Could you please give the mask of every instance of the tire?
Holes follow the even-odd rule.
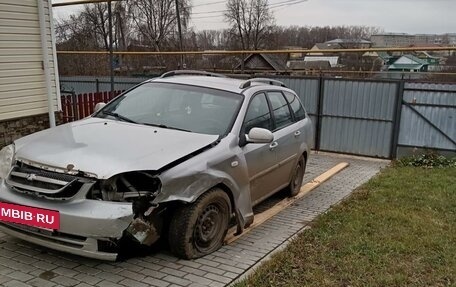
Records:
[[[303,155],[302,154],[292,172],[292,175],[291,180],[288,187],[289,196],[295,196],[300,193],[300,189],[302,185],[303,179],[305,172],[306,165],[306,161]]]
[[[231,214],[231,206],[229,197],[224,191],[218,188],[214,188],[200,196],[197,201],[192,204],[186,205],[179,208],[174,212],[170,222],[168,238],[171,252],[175,255],[181,258],[188,259],[198,258],[211,253],[219,249],[223,244],[227,232]]]

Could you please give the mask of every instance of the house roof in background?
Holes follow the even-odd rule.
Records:
[[[388,70],[418,70],[424,67],[424,66],[428,66],[429,64],[426,60],[422,59],[410,54],[405,54],[396,60],[393,64],[388,67]]]
[[[398,59],[395,63],[398,62],[400,62],[403,57],[404,59],[404,57],[419,64],[426,65],[430,64],[426,61],[427,60],[421,59],[413,55],[409,54],[406,54],[404,55]]]
[[[388,70],[419,70],[425,65],[421,64],[393,64],[388,67]]]
[[[287,68],[286,65],[288,55],[276,54],[259,54],[273,67],[274,67],[275,70],[284,70]]]
[[[427,58],[434,59],[440,59],[440,57],[436,57],[431,55],[426,51],[417,51],[418,54],[422,54],[423,55]]]
[[[378,53],[378,52],[373,51],[370,51],[366,52],[361,56],[366,57],[380,57]]]
[[[338,49],[343,48],[337,43],[330,43],[324,42],[326,43],[317,43],[311,48],[314,49],[323,50],[334,49]]]
[[[321,60],[317,61],[290,61],[289,64],[289,68],[292,70],[301,70],[305,69],[306,70],[311,69],[326,70],[331,68],[331,65],[329,61],[325,60]]]
[[[386,52],[380,51],[382,52],[377,52],[378,56],[382,58],[383,59],[389,59],[393,57],[394,56],[392,56]]]
[[[252,57],[257,56],[263,58],[271,67],[273,69],[277,71],[285,70],[287,69],[286,62],[287,64],[288,55],[286,54],[265,54],[262,53],[258,54],[251,54],[244,58],[244,63],[247,63]],[[241,64],[240,62],[237,67],[238,69],[241,65]]]
[[[329,62],[331,67],[335,67],[338,65],[339,61],[339,56],[306,56],[304,59],[305,63],[306,62],[324,61]]]
[[[338,38],[338,39],[331,40],[324,43],[331,44],[372,44],[372,42],[367,40],[361,39],[342,39]]]

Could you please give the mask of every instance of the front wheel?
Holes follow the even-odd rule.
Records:
[[[306,161],[303,155],[301,155],[295,167],[292,172],[293,172],[292,177],[290,183],[288,187],[289,195],[292,196],[296,196],[300,191],[302,185],[303,179],[305,173]]]
[[[195,202],[177,209],[171,219],[169,231],[169,243],[172,254],[185,259],[190,259],[197,258],[212,253],[221,247],[227,232],[229,222],[231,214],[230,200],[227,194],[222,190],[218,188],[214,188],[204,194]]]

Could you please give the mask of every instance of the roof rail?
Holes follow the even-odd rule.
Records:
[[[271,85],[275,85],[283,87],[287,87],[286,86],[283,82],[276,80],[265,78],[254,78],[247,80],[240,85],[239,87],[240,89],[244,89],[249,87],[252,86],[252,83],[257,82]]]
[[[193,70],[174,70],[172,71],[166,72],[161,75],[160,78],[165,78],[174,76],[179,75],[194,75],[216,77],[221,77],[225,78],[227,76],[220,74],[203,71]]]

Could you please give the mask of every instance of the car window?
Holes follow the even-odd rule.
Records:
[[[265,94],[258,94],[252,99],[249,105],[244,122],[244,130],[247,135],[253,127],[264,128],[270,130],[272,129],[271,121],[271,117],[268,105]]]
[[[96,115],[98,117],[115,117],[112,115],[117,114],[134,122],[140,124],[158,125],[164,127],[179,129],[198,133],[220,135],[224,135],[229,131],[242,103],[243,96],[238,94],[201,87],[182,85],[163,83],[146,83],[135,88],[117,98]]]
[[[305,111],[302,105],[297,96],[289,92],[284,92],[286,98],[294,114],[295,120],[297,121],[301,120],[305,118]]]
[[[268,92],[268,97],[271,104],[274,119],[276,124],[275,128],[278,129],[282,128],[288,125],[293,122],[292,116],[287,102],[281,92]]]

